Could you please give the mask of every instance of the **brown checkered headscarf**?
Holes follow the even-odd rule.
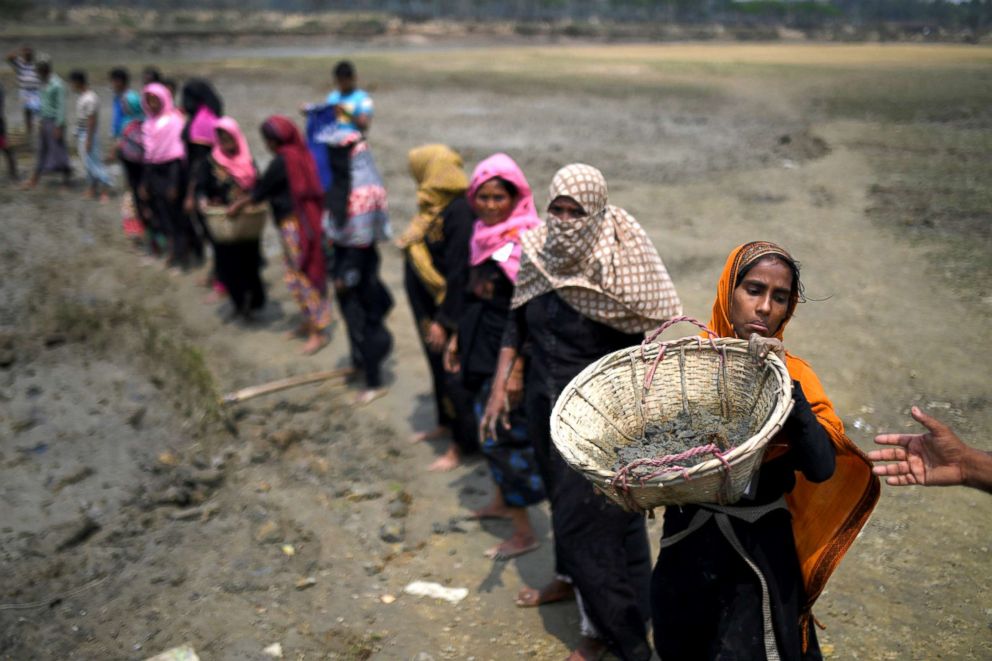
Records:
[[[512,304],[515,309],[548,291],[554,291],[569,305],[587,317],[627,333],[645,332],[682,313],[682,307],[674,286],[661,259],[651,241],[636,220],[624,210],[608,204],[607,185],[602,173],[589,165],[572,164],[558,171],[553,178],[550,188],[550,202],[561,196],[573,198],[588,215],[574,220],[563,220],[548,214],[545,223],[522,235],[522,260]]]

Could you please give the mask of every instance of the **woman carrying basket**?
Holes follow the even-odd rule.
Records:
[[[785,250],[769,242],[752,242],[736,248],[727,259],[718,287],[710,328],[720,336],[750,339],[752,354],[760,361],[772,350],[783,359],[794,382],[794,407],[780,434],[770,442],[761,466],[743,499],[730,507],[702,506],[667,507],[665,513],[662,547],[652,580],[651,593],[655,646],[664,659],[724,658],[821,659],[810,610],[829,576],[866,522],[879,496],[879,485],[864,454],[844,434],[843,425],[810,365],[782,349],[783,332],[803,294],[797,263]]]
[[[570,591],[563,581],[572,581],[581,614],[583,641],[570,658],[595,658],[606,647],[624,659],[646,659],[652,656],[646,638],[650,553],[643,515],[626,512],[595,492],[591,483],[569,467],[550,443],[550,416],[553,404],[565,386],[587,365],[609,353],[642,342],[644,332],[681,313],[681,305],[661,258],[637,221],[622,209],[608,205],[606,180],[596,168],[576,163],[558,171],[551,182],[547,222],[521,236],[522,258],[492,391],[480,424],[492,436],[520,395],[519,387],[507,387],[515,360],[526,342],[530,347],[530,365],[523,390],[528,431],[551,503],[558,580],[540,591],[525,589],[518,597],[518,605],[532,606],[567,597]]]
[[[250,195],[257,179],[257,171],[246,140],[236,120],[226,116],[218,119],[214,128],[216,137],[214,147],[198,171],[195,187],[199,210],[206,216],[208,206],[226,207],[236,199]],[[260,273],[262,266],[260,236],[227,242],[215,241],[214,246],[216,276],[228,294],[236,313],[249,320],[252,313],[264,307],[266,296]],[[240,219],[234,216],[225,222],[237,223]]]

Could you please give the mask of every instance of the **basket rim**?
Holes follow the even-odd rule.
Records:
[[[667,341],[629,347],[607,354],[589,365],[571,380],[559,396],[551,413],[551,436],[555,447],[572,469],[580,471],[595,482],[612,486],[617,471],[585,466],[560,436],[563,409],[581,386],[589,382],[610,363],[628,362],[632,353],[640,354],[643,348],[645,360],[656,358],[661,347],[713,352],[713,346],[735,353],[748,353],[748,341],[735,338],[714,338],[710,340],[695,335]],[[793,384],[786,365],[776,354],[770,353],[766,359],[766,365],[775,377],[779,387],[779,395],[774,407],[761,427],[747,440],[722,456],[732,469],[751,460],[757,453],[762,452],[773,436],[781,429],[793,406],[792,394]],[[656,488],[689,481],[724,466],[718,458],[710,458],[679,472],[644,480],[631,482],[628,486],[631,490],[652,487]]]

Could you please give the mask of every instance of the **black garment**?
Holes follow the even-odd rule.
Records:
[[[624,659],[649,659],[651,651],[646,639],[645,623],[649,616],[650,550],[643,516],[625,511],[594,491],[592,483],[570,468],[551,444],[549,420],[553,403],[569,381],[588,365],[608,353],[640,343],[642,335],[624,333],[588,318],[569,306],[553,291],[532,300],[511,313],[502,344],[520,349],[528,341],[530,348],[530,368],[525,390],[526,412],[530,434],[551,501],[557,573],[569,576],[583,597],[583,604],[587,614],[612,651]]]
[[[495,262],[489,260],[469,269],[468,286],[462,297],[462,307],[454,314],[458,320],[457,329],[462,382],[468,390],[477,391],[483,383],[494,375],[514,288],[513,284]]]
[[[121,163],[133,198],[136,214],[146,231],[153,229],[150,225],[150,213],[145,202],[139,193],[143,174],[143,164],[139,162],[134,162],[119,158]]]
[[[497,367],[500,345],[510,307],[514,285],[495,261],[488,260],[468,270],[468,285],[461,298],[462,308],[448,311],[458,319],[458,356],[460,367],[461,384],[475,397],[476,420],[480,419],[488,400],[492,381]],[[522,507],[538,503],[546,498],[540,467],[536,459],[533,446],[528,436],[528,427],[524,403],[522,402],[509,413],[510,430],[499,424],[494,438],[486,435],[481,446],[493,478],[508,505]]]
[[[260,238],[242,241],[221,243],[214,242],[215,268],[216,277],[224,286],[236,310],[244,316],[265,306],[266,298],[265,288],[261,278],[262,260]],[[235,183],[210,157],[199,171],[195,186],[195,193],[198,198],[207,198],[211,204],[230,205],[237,190]]]
[[[425,332],[432,322],[438,322],[450,331],[457,329],[458,314],[467,280],[469,247],[475,216],[464,195],[450,202],[441,214],[440,230],[426,238],[426,243],[433,265],[446,280],[446,295],[439,307],[408,261],[404,273],[404,284],[416,323],[418,332],[432,374],[438,425],[451,428],[453,439],[463,454],[471,454],[479,450],[478,429],[474,414],[472,394],[462,386],[460,377],[448,374],[443,367],[443,352],[433,352],[425,343]]]
[[[210,167],[212,146],[186,141],[185,145],[187,157],[187,166],[189,186],[187,193],[192,192],[195,188],[196,184],[203,175],[203,171]],[[195,204],[193,210],[189,215],[189,220],[196,233],[196,239],[192,247],[193,252],[197,259],[202,261],[205,255],[204,248],[204,240],[213,246],[214,242],[205,219]],[[190,123],[187,122],[187,130]],[[213,272],[216,276],[216,268]]]
[[[433,352],[425,342],[425,331],[438,315],[438,307],[433,297],[425,287],[408,261],[404,265],[404,286],[417,328],[417,333],[426,357],[431,374],[438,425],[451,429],[453,440],[463,454],[473,454],[479,450],[478,428],[473,409],[473,399],[471,394],[462,384],[459,376],[450,374],[444,369],[442,352]]]
[[[662,659],[765,658],[760,581],[712,519],[680,541],[661,550],[652,578],[651,594],[655,644]],[[750,523],[731,516],[729,521],[745,552],[759,568],[767,584],[777,649],[783,661],[822,659],[812,622],[807,630],[808,646],[805,655],[801,650],[800,610],[806,599],[788,510],[777,509]],[[794,409],[778,438],[788,443],[789,451],[761,465],[754,497],[742,499],[737,506],[762,506],[776,501],[795,487],[795,471],[801,471],[811,481],[823,481],[833,474],[836,454],[828,435],[816,419],[800,385],[794,382]],[[695,506],[665,508],[664,536],[669,538],[685,530],[700,508]]]
[[[381,365],[392,349],[393,340],[384,323],[386,316],[393,306],[393,298],[379,277],[380,258],[375,244],[368,247],[346,247],[336,244],[333,249],[332,277],[336,283],[340,282],[341,286],[337,291],[337,299],[347,327],[353,366],[364,371],[367,387],[377,388],[382,386]]]
[[[223,116],[223,102],[209,81],[201,78],[191,78],[182,87],[182,106],[187,115],[192,119],[201,106],[205,105],[219,118]]]
[[[169,261],[172,265],[184,268],[191,266],[193,245],[197,240],[196,234],[188,216],[183,211],[183,202],[186,180],[185,164],[181,158],[159,164],[146,163],[143,167],[144,184],[149,196],[149,205],[156,222],[168,239],[169,249]]]
[[[348,220],[348,208],[351,191],[351,154],[354,144],[343,146],[327,146],[328,162],[331,172],[331,184],[326,194],[325,206],[330,212],[331,218],[337,228],[343,228]]]
[[[275,155],[269,163],[263,174],[256,182],[252,195],[252,202],[257,203],[268,201],[271,207],[274,219],[277,225],[286,218],[294,214],[294,210],[289,183],[283,158],[279,155]]]

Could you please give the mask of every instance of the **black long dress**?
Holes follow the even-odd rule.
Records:
[[[695,506],[665,508],[663,547],[653,574],[651,594],[655,645],[662,659],[766,658],[761,581],[713,517],[679,540],[675,537],[687,530],[702,508]],[[835,467],[834,447],[810,407],[798,382],[794,382],[794,407],[779,438],[789,440],[787,452],[763,464],[757,476],[753,497],[746,497],[728,509],[723,525],[729,525],[742,549],[761,572],[766,585],[776,648],[781,660],[816,659],[822,658],[812,624],[806,634],[808,638],[807,652],[801,653],[803,631],[799,627],[800,609],[806,598],[791,526],[791,516],[784,506],[772,509],[795,485],[795,471],[801,471],[810,481],[819,482],[831,477]],[[747,510],[761,514],[752,523],[740,518]],[[667,546],[665,539],[678,541]]]
[[[585,611],[605,643],[623,659],[649,659],[651,651],[646,639],[646,622],[650,614],[649,589],[651,570],[650,548],[643,516],[625,511],[594,491],[592,483],[569,467],[552,445],[549,422],[553,405],[564,388],[582,369],[608,353],[640,343],[642,335],[624,333],[588,318],[570,306],[553,291],[531,300],[512,312],[502,344],[520,350],[527,341],[530,347],[530,366],[524,394],[528,429],[551,502],[557,573],[570,577],[581,596]]]
[[[198,237],[188,217],[183,211],[183,206],[188,174],[184,159],[176,159],[164,163],[144,163],[142,175],[144,187],[148,194],[148,206],[155,219],[155,224],[163,231],[168,243],[168,261],[170,265],[185,268],[192,266],[192,259]]]
[[[423,284],[408,260],[404,272],[404,285],[432,376],[438,425],[450,428],[455,442],[463,454],[471,454],[479,450],[477,426],[473,410],[473,397],[461,384],[460,379],[448,374],[443,368],[443,353],[430,350],[425,341],[425,331],[435,320],[451,331],[457,328],[458,311],[461,307],[461,297],[466,286],[469,256],[469,248],[475,216],[466,198],[461,196],[450,202],[441,215],[441,231],[439,237],[428,236],[426,243],[434,266],[446,281],[446,296],[441,305],[437,305],[432,295]]]
[[[224,286],[237,312],[247,316],[253,311],[264,307],[266,300],[265,288],[260,275],[262,264],[260,238],[224,243],[214,243],[215,265],[216,276]],[[235,183],[218,164],[210,157],[199,170],[195,190],[197,197],[206,197],[211,204],[229,205],[236,190]]]
[[[480,418],[488,399],[515,286],[495,261],[488,260],[469,269],[468,285],[461,299],[462,306],[458,313],[458,338],[462,383],[475,399],[476,418]],[[509,412],[509,430],[498,424],[495,437],[485,437],[481,449],[488,462],[492,476],[507,504],[514,507],[523,507],[541,502],[546,496],[532,443],[529,438],[524,404],[522,402]]]

